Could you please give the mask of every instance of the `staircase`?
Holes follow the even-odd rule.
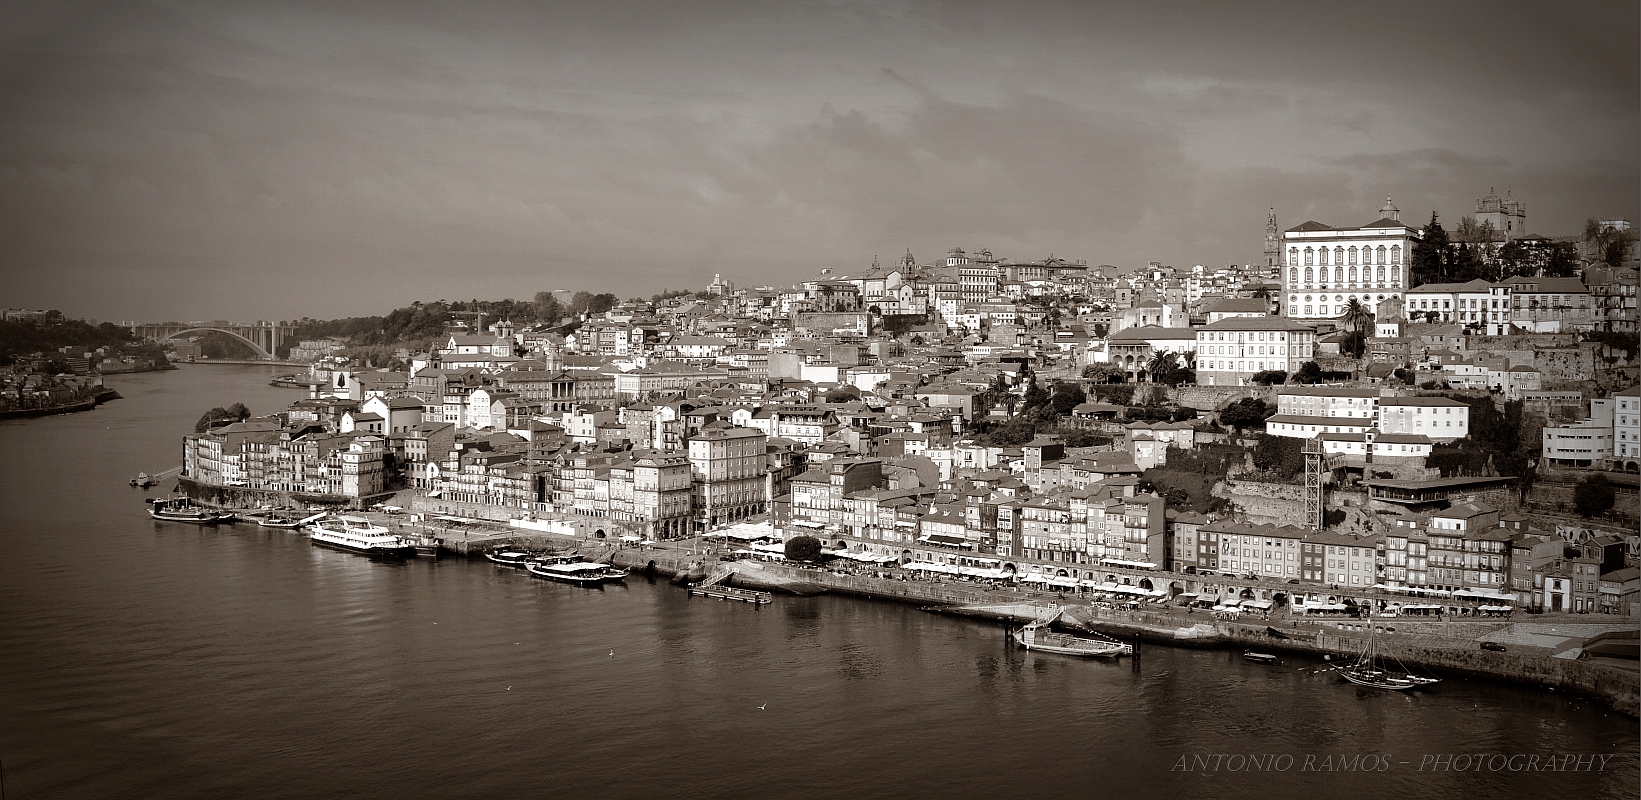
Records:
[[[697,586],[711,586],[718,585],[736,572],[735,564],[733,562],[727,563],[720,563],[715,566]]]

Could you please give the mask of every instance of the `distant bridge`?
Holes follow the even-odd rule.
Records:
[[[244,342],[263,360],[273,360],[277,349],[295,334],[295,326],[262,321],[254,323],[234,323],[218,320],[217,321],[180,323],[127,323],[135,335],[158,342],[177,338],[194,332],[216,332],[225,334]]]

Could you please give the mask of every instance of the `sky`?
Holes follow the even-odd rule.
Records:
[[[522,297],[557,288],[646,297],[665,288],[703,288],[717,273],[740,286],[789,285],[826,269],[849,275],[910,252],[925,263],[956,247],[1027,260],[1054,256],[1120,266],[1259,263],[1268,208],[1284,229],[1311,219],[1340,226],[1371,222],[1387,194],[1413,223],[1437,213],[1450,230],[1490,189],[1525,202],[1532,233],[1577,234],[1587,217],[1641,219],[1641,14],[1636,3],[868,2],[235,2],[9,2],[0,35],[0,304],[105,320],[293,319],[379,314],[417,300]]]

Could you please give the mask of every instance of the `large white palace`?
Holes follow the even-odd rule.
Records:
[[[1297,319],[1337,318],[1343,314],[1350,299],[1358,300],[1372,314],[1380,301],[1401,297],[1408,284],[1408,261],[1420,232],[1399,221],[1399,211],[1388,197],[1378,220],[1360,227],[1336,228],[1310,220],[1283,233],[1285,256],[1282,273],[1284,289],[1284,316]]]

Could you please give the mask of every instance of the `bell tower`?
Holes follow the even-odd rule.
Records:
[[[1281,245],[1276,213],[1272,207],[1268,214],[1264,245],[1265,265],[1267,272],[1267,277],[1277,277],[1280,273],[1280,265]]]

